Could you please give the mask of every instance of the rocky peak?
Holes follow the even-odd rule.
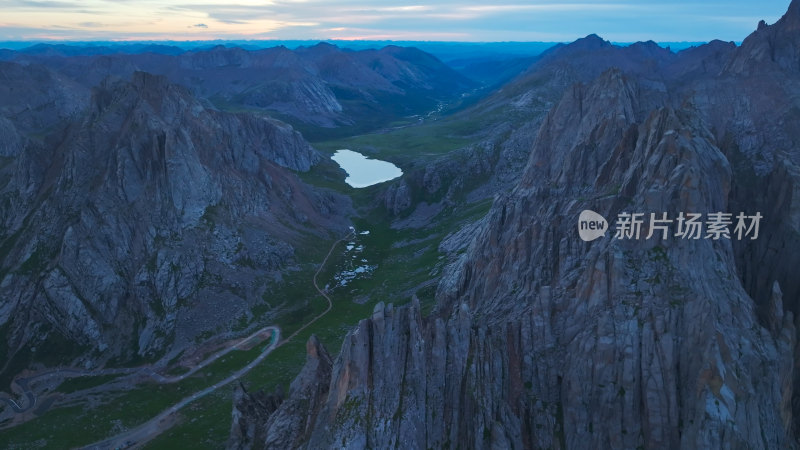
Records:
[[[549,112],[540,129],[530,157],[529,170],[520,183],[526,186],[546,180],[563,185],[574,176],[577,165],[581,165],[580,173],[588,174],[596,170],[612,149],[611,142],[602,139],[618,140],[619,136],[600,136],[595,131],[601,128],[608,130],[624,130],[626,125],[634,121],[638,110],[638,98],[635,85],[617,69],[610,69],[589,85],[577,84],[566,91],[561,101]],[[586,150],[590,148],[597,150],[592,152]]]
[[[640,58],[645,59],[667,60],[674,56],[671,50],[660,46],[655,42],[651,40],[647,41],[634,43],[627,47],[626,48],[630,51],[636,52],[641,54]]]
[[[789,6],[787,11],[784,15],[780,20],[784,22],[783,25],[789,30],[796,30],[800,29],[800,0],[792,0]]]
[[[345,207],[335,195],[321,196],[284,168],[307,171],[321,156],[289,126],[275,120],[248,114],[233,114],[207,109],[184,88],[169,84],[164,77],[138,72],[128,81],[109,79],[94,90],[91,111],[70,126],[67,135],[43,155],[30,155],[27,148],[11,169],[20,175],[5,187],[4,198],[32,199],[26,202],[4,203],[3,217],[10,226],[6,231],[21,237],[2,259],[3,288],[9,300],[0,311],[0,323],[17,339],[9,348],[10,356],[26,345],[35,346],[50,335],[30,331],[45,326],[57,331],[59,340],[101,350],[86,356],[95,365],[113,357],[154,356],[174,346],[186,346],[204,329],[211,331],[248,311],[248,305],[260,299],[266,282],[294,258],[292,245],[297,234],[279,225],[292,222],[312,233],[324,233]],[[37,264],[31,268],[21,271],[21,265],[32,258]],[[40,175],[41,160],[48,161],[46,173]],[[212,307],[220,302],[229,305],[223,310]],[[34,216],[41,218],[30,223],[21,219]],[[249,261],[246,267],[235,263],[243,259]],[[248,286],[244,289],[233,289],[227,285]]]
[[[163,107],[177,106],[175,102],[188,104],[194,102],[188,90],[180,86],[171,84],[165,76],[156,75],[136,70],[132,75],[130,81],[124,81],[114,77],[110,77],[105,80],[97,87],[93,89],[92,103],[97,109],[95,113],[103,113],[105,109],[114,104],[125,109],[133,108],[142,101],[151,109],[161,114],[165,111]]]
[[[800,72],[800,4],[797,0],[793,0],[785,14],[775,24],[767,25],[760,22],[757,30],[746,38],[739,49],[736,56],[726,69],[737,74],[755,74],[770,71],[775,66],[787,71]]]
[[[327,54],[340,51],[342,50],[337,46],[328,42],[320,42],[312,46],[307,47],[306,51],[319,54]]]
[[[622,212],[666,212],[673,219],[682,211],[727,211],[733,171],[700,112],[689,104],[673,109],[658,86],[633,80],[618,70],[608,70],[592,83],[572,85],[542,123],[523,178],[512,192],[498,197],[460,263],[444,274],[437,293],[437,314],[421,319],[416,302],[402,308],[380,305],[346,337],[332,370],[329,392],[317,401],[326,404],[305,444],[311,448],[335,446],[390,448],[400,444],[422,449],[457,444],[471,448],[775,448],[792,446],[792,357],[796,339],[791,316],[781,316],[781,293],[772,286],[769,330],[759,322],[754,303],[741,284],[730,240],[645,239],[615,239],[613,230],[593,243],[578,239],[576,220],[583,209],[592,209],[612,221]]]
[[[130,84],[140,92],[152,92],[152,94],[157,95],[164,93],[170,86],[169,80],[164,76],[156,75],[141,71],[137,71],[133,73]]]
[[[581,53],[596,51],[603,49],[609,48],[614,46],[609,42],[604,40],[595,34],[591,34],[567,44],[560,44],[556,45],[542,53],[541,59],[546,61],[563,59],[570,55]]]
[[[579,48],[585,49],[600,48],[612,46],[610,42],[606,41],[596,34],[593,33],[577,40],[569,45]]]

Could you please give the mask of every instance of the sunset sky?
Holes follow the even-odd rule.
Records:
[[[201,40],[224,39],[347,39],[467,41],[570,41],[594,32],[611,41],[626,42],[651,39],[658,41],[705,41],[713,39],[740,41],[755,28],[761,18],[771,23],[779,19],[788,6],[789,0],[737,1],[660,1],[638,0],[562,2],[546,1],[492,3],[481,1],[432,0],[426,3],[409,1],[317,0],[282,0],[268,1],[232,0],[228,3],[217,0],[114,0],[0,0],[0,40]]]

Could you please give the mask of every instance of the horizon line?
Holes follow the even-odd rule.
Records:
[[[717,40],[725,42],[742,42],[740,41],[727,41],[723,39],[699,40],[655,40],[651,39],[630,41],[611,41],[593,33],[571,40],[491,40],[442,40],[420,39],[379,39],[357,38],[350,39],[342,38],[315,38],[293,39],[251,39],[229,38],[205,39],[192,40],[188,39],[61,39],[50,38],[30,39],[0,39],[0,43],[83,43],[106,42],[121,44],[152,43],[174,42],[179,43],[230,42],[324,42],[328,41],[347,42],[419,42],[442,43],[524,43],[558,43],[573,42],[594,35],[608,42],[629,43],[649,42],[664,43],[707,43]]]

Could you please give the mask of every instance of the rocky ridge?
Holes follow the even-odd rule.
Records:
[[[523,175],[513,190],[498,197],[488,216],[477,227],[467,250],[443,275],[437,294],[436,312],[423,318],[416,302],[400,308],[381,304],[347,336],[333,365],[327,393],[321,391],[313,403],[325,405],[305,427],[269,431],[265,443],[278,433],[295,447],[402,448],[797,448],[795,374],[797,281],[780,268],[798,248],[794,241],[797,144],[790,118],[800,77],[789,49],[797,47],[794,23],[800,22],[800,3],[795,0],[784,18],[772,26],[764,25],[738,49],[718,42],[668,60],[657,71],[663,81],[630,67],[606,70],[568,88],[540,125]],[[665,212],[673,219],[680,212],[771,212],[757,241],[650,239],[623,240],[607,237],[593,242],[580,242],[575,228],[579,212],[590,208],[611,219],[623,212]],[[756,79],[747,72],[771,53],[758,48],[758,42],[775,50],[774,66]],[[614,52],[593,38],[579,45]],[[645,44],[628,51],[650,54],[661,52]],[[768,36],[790,36],[794,44],[774,43]]]
[[[274,111],[303,123],[326,127],[344,126],[373,121],[378,117],[398,117],[425,112],[434,108],[441,101],[449,100],[474,87],[475,83],[460,75],[432,56],[419,50],[389,46],[379,50],[345,51],[329,44],[321,43],[312,47],[291,50],[283,46],[257,50],[218,46],[208,49],[188,51],[177,55],[145,52],[137,54],[64,55],[56,53],[15,52],[5,57],[13,61],[46,65],[63,76],[91,88],[111,75],[127,79],[135,70],[167,76],[170,81],[187,87],[197,96],[212,99],[219,105]]]
[[[1,172],[9,178],[0,192],[3,223],[2,244],[4,249],[0,280],[5,299],[0,310],[0,318],[9,351],[8,363],[24,364],[24,349],[55,341],[71,343],[82,350],[62,356],[79,355],[79,363],[98,364],[113,358],[155,357],[170,349],[177,352],[205,332],[248,315],[268,284],[294,263],[294,245],[309,235],[327,239],[328,231],[346,226],[342,215],[350,206],[343,198],[305,186],[291,171],[307,171],[321,156],[290,126],[262,116],[223,113],[207,108],[184,88],[169,83],[166,78],[137,71],[131,81],[109,79],[93,90],[87,111],[53,139],[54,145],[27,145]]]

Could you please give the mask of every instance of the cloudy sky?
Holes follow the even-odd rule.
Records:
[[[557,2],[550,0],[523,1],[431,0],[425,2],[388,0],[376,1],[354,0],[228,0],[11,0],[0,0],[0,40],[31,40],[54,39],[81,40],[167,40],[254,39],[349,39],[469,41],[570,41],[594,32],[611,41],[626,42],[651,39],[658,41],[706,41],[715,38],[740,41],[756,27],[758,20],[775,21],[786,11],[790,0],[729,1],[671,0],[630,0]]]

